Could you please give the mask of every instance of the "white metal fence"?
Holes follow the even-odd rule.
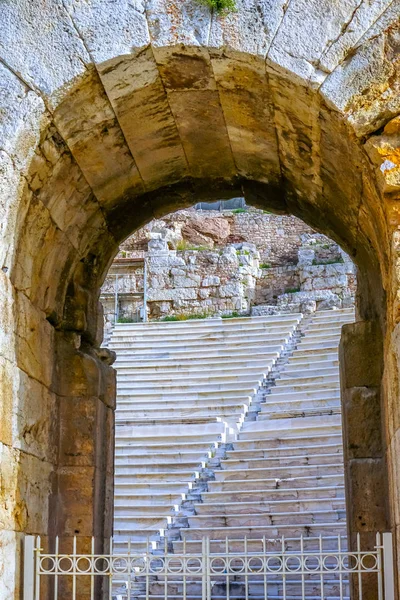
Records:
[[[53,551],[43,550],[41,537],[29,536],[25,537],[24,560],[24,600],[141,600],[207,600],[298,599],[363,600],[366,590],[369,598],[380,600],[394,600],[394,583],[392,534],[376,534],[376,547],[372,550],[362,550],[359,537],[356,550],[347,551],[346,538],[337,537],[269,540],[265,538],[254,540],[250,539],[217,541],[207,538],[197,541],[176,541],[160,549],[154,542],[143,542],[143,547],[138,550],[138,542],[127,542],[125,548],[113,549],[112,539],[107,553],[95,553],[95,539],[89,541],[90,549],[80,548],[82,538],[74,538],[68,543],[73,546],[67,552],[61,539],[55,539]]]

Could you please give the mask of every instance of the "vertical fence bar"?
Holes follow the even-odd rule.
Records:
[[[206,539],[206,551],[205,556],[206,560],[207,580],[207,590],[206,592],[207,596],[207,600],[211,600],[212,591],[211,576],[211,567],[210,554],[211,552],[210,539],[208,536]]]
[[[383,571],[382,550],[382,544],[381,537],[380,533],[376,533],[376,546],[377,568],[377,578],[378,596],[378,600],[383,600],[383,576],[382,569]]]
[[[94,565],[95,561],[94,557],[95,549],[95,541],[93,536],[91,539],[91,551],[90,570],[91,574],[90,583],[90,590],[91,588],[90,596],[91,600],[94,600]]]
[[[54,592],[54,599],[57,600],[58,598],[58,565],[59,545],[59,538],[60,537],[56,536],[55,545],[55,571]]]
[[[286,587],[286,566],[285,547],[285,543],[284,536],[282,536],[282,552],[281,556],[282,564],[282,584],[283,600],[287,600]]]
[[[384,600],[394,600],[395,596],[394,573],[394,563],[393,548],[392,533],[383,533],[383,553],[384,585]]]
[[[301,559],[301,582],[302,594],[301,596],[302,600],[305,600],[305,574],[304,553],[304,539],[302,534],[300,539]]]
[[[113,539],[114,538],[110,537],[109,546],[109,591],[108,589],[109,600],[112,600],[113,575]]]
[[[225,539],[225,550],[226,572],[226,600],[230,600],[230,576],[229,555],[229,544],[227,536]],[[211,596],[211,594],[210,594],[206,600],[210,600]]]
[[[245,555],[244,559],[245,571],[245,596],[246,600],[248,600],[249,596],[249,592],[248,587],[249,587],[248,568],[248,549],[247,536],[246,534],[245,539],[244,553]]]
[[[115,325],[118,321],[119,312],[118,305],[118,274],[115,274],[115,301],[114,310],[115,318],[114,323]]]
[[[339,586],[340,600],[343,600],[343,575],[342,568],[343,570],[342,555],[342,551],[341,536],[339,533],[338,538],[338,556],[339,576]]]
[[[207,587],[208,583],[207,583],[209,576],[207,563],[206,558],[206,540],[204,536],[202,539],[202,600],[207,600]]]
[[[186,545],[186,537],[184,537],[183,540],[183,556],[182,560],[183,568],[183,600],[186,600],[187,594],[186,587],[187,589],[187,569],[186,552],[187,554]]]
[[[150,573],[149,548],[149,537],[147,537],[146,550],[145,562],[146,584],[146,600],[150,599],[149,598],[149,581]]]
[[[319,560],[320,576],[321,594],[321,598],[324,598],[324,576],[323,555],[323,549],[322,534],[320,534],[319,539]]]
[[[35,552],[36,550],[35,561],[35,600],[40,600],[40,565],[41,543],[41,539],[39,535],[36,539],[36,547]]]
[[[362,577],[361,556],[361,548],[360,535],[361,534],[357,533],[357,550],[358,570],[358,590],[359,600],[362,600]]]
[[[24,539],[24,555],[23,590],[23,600],[34,600],[35,582],[35,537],[30,535],[26,535]]]
[[[263,577],[264,589],[264,598],[268,598],[268,592],[267,573],[267,560],[266,555],[267,557],[267,551],[266,538],[267,537],[263,536],[263,559],[262,564],[264,579]]]
[[[77,584],[76,577],[76,536],[74,536],[73,541],[73,549],[72,558],[73,562],[72,577],[73,577],[72,584],[72,600],[76,600],[76,582]]]

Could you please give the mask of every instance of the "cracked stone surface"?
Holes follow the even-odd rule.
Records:
[[[357,264],[359,287],[357,314],[360,321],[379,323],[385,355],[382,384],[382,428],[387,438],[382,448],[387,464],[389,505],[386,526],[398,532],[399,477],[396,452],[400,422],[398,405],[400,296],[398,119],[400,112],[398,44],[400,0],[290,0],[238,0],[238,11],[221,18],[193,0],[16,0],[2,4],[0,51],[0,284],[1,309],[0,356],[4,375],[0,379],[0,398],[5,398],[0,439],[3,448],[1,502],[9,504],[0,535],[0,551],[17,562],[0,571],[0,600],[18,598],[18,555],[21,530],[45,534],[63,531],[104,536],[111,534],[112,442],[112,411],[115,379],[112,368],[98,357],[102,334],[102,318],[98,300],[100,286],[122,240],[150,220],[201,201],[244,195],[248,203],[280,214],[291,213],[338,242]],[[58,451],[76,428],[68,410],[56,411],[57,435],[50,423],[51,406],[61,398],[83,396],[93,424],[89,433],[97,442],[86,445],[87,424],[83,415],[80,451],[88,451],[83,465],[63,465]],[[32,420],[17,422],[31,388]],[[51,495],[52,519],[42,497],[46,490]],[[26,498],[23,503],[16,493],[19,481]],[[353,473],[368,473],[368,467],[353,468]]]

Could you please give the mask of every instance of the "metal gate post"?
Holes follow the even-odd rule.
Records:
[[[23,551],[24,549],[23,568],[23,600],[34,600],[35,586],[35,536],[27,535],[24,538]]]
[[[383,533],[383,558],[384,580],[384,596],[385,600],[395,600],[394,570],[393,542],[392,537],[392,533]]]

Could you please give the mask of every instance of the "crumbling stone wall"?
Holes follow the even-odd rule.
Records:
[[[123,320],[139,320],[143,301],[137,294],[143,291],[143,267],[127,266],[131,257],[146,257],[148,274],[147,306],[149,319],[173,315],[224,315],[233,313],[246,314],[263,314],[310,309],[353,306],[355,297],[355,268],[349,257],[329,238],[316,232],[295,217],[276,216],[254,208],[243,212],[227,211],[179,211],[162,220],[154,220],[123,243],[110,272],[103,285],[101,298],[107,324],[115,321],[115,290],[118,286],[118,317]],[[271,262],[262,262],[261,256],[268,257]],[[240,231],[240,237],[231,231]]]
[[[348,490],[349,532],[367,536],[390,527],[399,541],[400,521],[399,427],[400,315],[400,210],[399,118],[398,5],[390,0],[379,2],[330,2],[278,1],[274,3],[238,2],[238,12],[223,18],[193,0],[178,3],[162,0],[150,3],[96,0],[76,2],[18,0],[2,3],[0,161],[1,174],[0,195],[0,354],[4,371],[0,379],[2,476],[1,552],[0,599],[19,598],[20,555],[22,533],[95,535],[100,548],[112,521],[112,460],[106,459],[110,449],[97,435],[100,429],[112,449],[112,409],[103,401],[111,391],[112,370],[101,348],[102,318],[98,301],[100,286],[121,241],[150,220],[198,202],[243,195],[247,203],[280,214],[293,214],[337,241],[354,258],[358,268],[357,325],[349,328],[344,344],[350,372],[356,368],[358,374],[344,383],[349,419],[348,451],[344,462],[352,485]],[[46,393],[55,394],[55,436],[43,435],[32,453],[24,445],[25,424],[15,416],[26,409],[29,433],[44,431],[37,423],[52,420]],[[74,408],[85,397],[94,410],[82,411],[78,450],[68,448],[69,437],[76,434]],[[375,444],[361,415],[372,395]],[[363,348],[379,367],[372,379]],[[71,380],[66,394],[57,386],[67,371]],[[353,444],[361,430],[363,443]]]

